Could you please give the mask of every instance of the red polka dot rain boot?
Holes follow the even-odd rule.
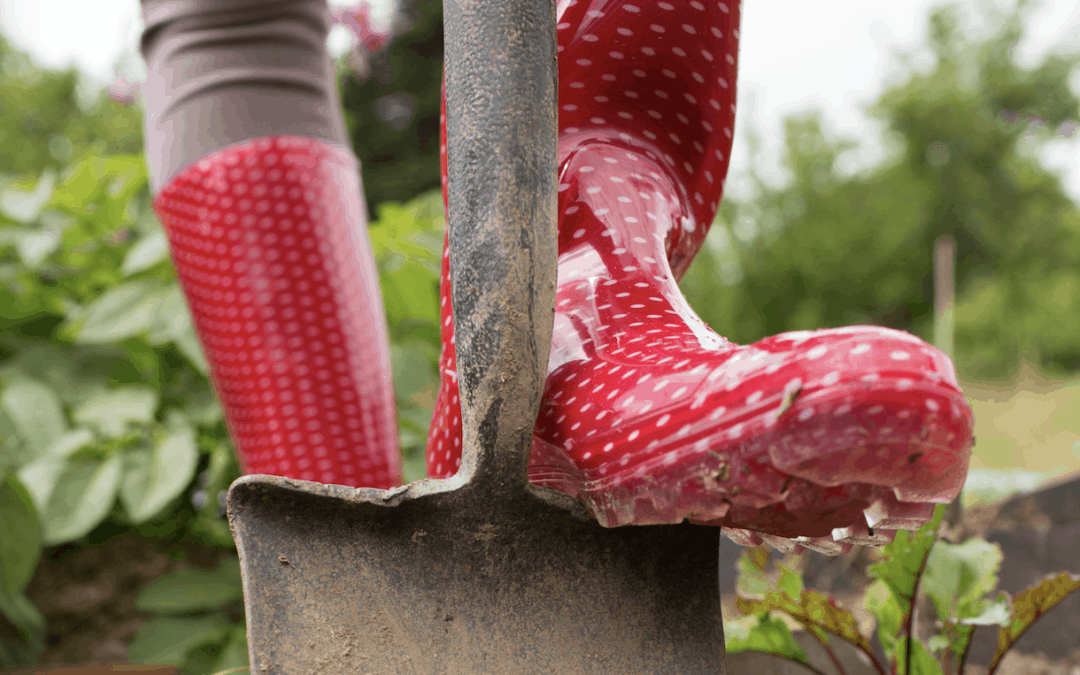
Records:
[[[726,535],[745,546],[767,542],[788,552],[809,548],[835,555],[855,544],[880,545],[890,541],[895,530],[917,528],[931,517],[933,504],[950,501],[961,490],[970,454],[973,415],[959,390],[951,362],[944,354],[907,333],[870,326],[782,334],[740,347],[713,333],[687,305],[676,284],[700,246],[717,210],[732,141],[739,7],[734,2],[561,0],[557,7],[560,63],[559,252],[557,307],[549,371],[530,458],[529,481],[578,497],[604,526],[692,521],[722,526]],[[444,258],[442,294],[443,327],[442,382],[428,447],[429,474],[451,476],[459,466],[461,426],[456,383],[448,263]]]
[[[216,152],[187,168],[165,185],[154,204],[167,233],[179,281],[187,299],[233,439],[245,471],[352,486],[391,487],[400,484],[400,465],[386,323],[369,239],[356,159],[346,150],[310,138],[278,137],[250,141]]]

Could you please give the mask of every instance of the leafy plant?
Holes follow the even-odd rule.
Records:
[[[439,315],[439,284],[445,228],[441,191],[432,191],[405,204],[388,203],[379,206],[379,219],[371,224],[369,231],[379,270],[380,284],[390,333],[392,366],[403,456],[404,480],[411,481],[425,477],[424,452],[438,385],[437,371],[440,346]]]
[[[12,184],[0,192],[0,464],[0,527],[6,532],[0,554],[5,572],[0,588],[2,666],[31,663],[43,646],[45,622],[23,595],[42,547],[80,541],[105,522],[158,534],[164,530],[230,549],[233,540],[223,516],[222,496],[239,471],[184,300],[170,264],[166,239],[151,210],[143,157],[88,157],[58,176],[47,172],[32,184]],[[382,205],[379,219],[370,226],[389,322],[407,480],[424,477],[423,449],[434,400],[439,341],[437,296],[444,224],[438,192],[404,205]],[[146,629],[161,625],[205,648],[223,630],[219,614],[167,618]],[[184,656],[193,673],[224,663],[209,646],[202,657]]]
[[[151,582],[136,599],[136,608],[157,615],[140,626],[129,648],[128,659],[137,664],[175,664],[185,673],[214,673],[248,665],[246,630],[243,620],[241,575],[238,558],[230,558],[213,571],[190,569],[179,570]]]
[[[25,663],[43,646],[44,621],[21,594],[36,565],[40,548],[79,540],[107,520],[135,528],[160,520],[181,504],[201,464],[206,465],[215,442],[227,438],[219,417],[195,415],[196,402],[212,396],[190,322],[165,258],[148,259],[144,242],[160,231],[150,212],[143,158],[136,156],[103,158],[90,156],[72,166],[58,178],[47,172],[32,186],[9,185],[0,195],[0,304],[0,469],[5,482],[4,528],[20,521],[35,534],[17,537],[29,566],[24,578],[5,584],[2,614],[16,629],[22,651],[4,654],[3,665]],[[200,513],[204,521],[220,521],[219,513]],[[19,502],[30,504],[20,517],[12,512]]]
[[[847,641],[862,651],[881,675],[887,671],[895,675],[962,675],[972,636],[978,626],[997,626],[998,646],[987,675],[992,675],[1005,653],[1038,618],[1080,586],[1080,576],[1065,572],[1049,575],[1036,585],[1012,597],[1003,591],[990,597],[997,584],[997,574],[1002,558],[999,546],[977,538],[956,544],[936,540],[946,505],[939,505],[932,520],[914,533],[898,531],[893,542],[883,548],[884,559],[870,566],[869,573],[876,580],[866,589],[862,604],[877,620],[877,635],[889,664],[880,663],[852,613],[828,596],[804,588],[798,572],[781,566],[780,582],[773,589],[763,576],[767,554],[763,548],[748,550],[739,561],[737,606],[741,612],[754,617],[755,621],[725,623],[727,652],[758,651],[793,660],[814,669],[784,622],[771,615],[780,611],[805,626],[842,670],[829,643],[830,635]],[[915,600],[922,592],[930,599],[937,611],[939,631],[924,644],[912,637]]]
[[[30,495],[12,473],[0,467],[0,615],[6,621],[0,622],[0,663],[25,663],[31,661],[34,654],[42,648],[46,620],[26,597],[23,592],[35,569],[41,548],[41,540],[37,513]]]

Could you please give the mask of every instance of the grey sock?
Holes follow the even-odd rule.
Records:
[[[144,89],[146,154],[155,195],[175,174],[210,153],[252,138],[281,135],[303,136],[349,147],[335,83],[333,64],[325,48],[331,17],[325,0],[141,0],[145,26],[140,48],[149,70]]]

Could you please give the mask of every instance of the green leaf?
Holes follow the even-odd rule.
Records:
[[[150,620],[140,626],[128,650],[128,658],[132,663],[151,664],[181,664],[188,653],[206,644],[221,640],[233,630],[233,625],[221,612],[208,615],[196,617],[159,617]]]
[[[59,398],[54,391],[39,381],[27,379],[19,379],[6,386],[0,396],[0,403],[10,418],[24,444],[22,453],[17,463],[21,464],[26,463],[41,455],[68,427]]]
[[[132,338],[122,342],[123,347],[127,354],[129,363],[139,374],[140,379],[145,383],[157,389],[161,387],[160,378],[162,367],[162,361],[157,350],[144,339]]]
[[[896,643],[903,624],[904,609],[892,590],[884,581],[875,580],[867,589],[863,597],[863,604],[866,610],[877,618],[878,630],[878,636],[887,657],[890,661],[894,659]]]
[[[879,619],[878,634],[886,654],[895,664],[904,660],[905,653],[900,646],[905,638],[902,634],[907,617],[912,610],[915,588],[936,538],[937,529],[944,515],[946,504],[936,506],[933,518],[914,533],[902,530],[897,532],[893,542],[884,547],[885,560],[871,565],[868,570],[870,576],[878,580],[868,589],[864,601],[866,608]]]
[[[379,212],[380,218],[368,229],[380,273],[379,282],[392,337],[395,342],[419,330],[427,331],[438,326],[439,315],[438,296],[443,220],[434,217],[429,200],[421,199],[407,205],[391,204],[380,205]]]
[[[408,400],[425,387],[437,385],[438,377],[433,363],[438,357],[438,352],[429,343],[416,339],[408,339],[391,345],[391,362],[396,396],[398,400]]]
[[[62,241],[61,233],[57,230],[44,229],[42,230],[27,230],[9,231],[7,238],[12,239],[20,259],[25,266],[35,270],[46,258],[58,249]]]
[[[107,157],[89,156],[74,166],[54,194],[52,205],[79,214],[84,214],[95,204],[115,202],[126,205],[133,195],[145,186],[146,176],[145,159],[140,155],[112,155]],[[106,221],[114,226],[120,224],[121,218],[111,217]]]
[[[22,464],[24,456],[23,445],[15,425],[0,404],[0,471],[10,468],[15,468]]]
[[[220,406],[212,390],[207,387],[188,397],[183,410],[186,417],[199,426],[206,427],[215,425],[222,420],[223,416]]]
[[[209,451],[209,462],[204,472],[200,474],[200,482],[207,498],[206,502],[198,509],[197,526],[208,541],[220,547],[229,548],[236,546],[227,522],[220,512],[221,498],[227,490],[232,481],[240,475],[235,452],[227,441],[221,439]]]
[[[8,218],[21,223],[30,223],[36,220],[52,196],[55,184],[55,172],[47,171],[41,175],[33,191],[24,191],[14,187],[9,187],[0,192],[0,212]]]
[[[777,586],[778,590],[785,592],[792,598],[796,598],[801,597],[804,589],[802,577],[798,572],[794,571],[783,565],[777,564],[777,566],[781,571],[781,577]]]
[[[383,292],[384,305],[393,339],[404,337],[402,328],[411,325],[438,325],[438,278],[417,263],[410,261],[394,272],[380,276],[380,286]]]
[[[939,634],[929,638],[927,642],[927,648],[933,655],[941,652],[947,648],[952,644],[952,640],[946,634]]]
[[[186,489],[195,475],[199,456],[194,430],[189,427],[181,426],[171,430],[166,437],[149,452],[129,452],[129,464],[125,473],[120,496],[126,512],[133,523],[137,525],[149,521]]]
[[[158,314],[158,308],[169,291],[156,283],[145,281],[131,281],[110,288],[86,308],[83,323],[76,335],[76,341],[84,343],[102,343],[115,342],[139,335],[153,326]]]
[[[812,591],[803,591],[798,600],[794,599],[783,590],[769,592],[762,601],[738,597],[736,601],[738,609],[745,614],[751,614],[776,610],[783,611],[812,630],[819,629],[832,633],[856,645],[870,650],[869,641],[860,632],[857,620],[849,611],[837,605],[832,597]]]
[[[1011,621],[1013,609],[1012,600],[1006,592],[1000,592],[997,598],[978,601],[982,609],[977,615],[963,619],[959,623],[948,621],[944,622],[942,633],[931,640],[928,646],[932,652],[941,652],[948,663],[959,663],[962,657],[967,651],[975,629],[981,625],[989,625],[1008,626]]]
[[[78,423],[94,428],[107,437],[116,438],[124,435],[130,423],[147,424],[153,421],[158,404],[158,394],[154,389],[137,385],[127,385],[103,392],[81,405],[75,412],[73,416]]]
[[[426,443],[426,438],[433,415],[433,410],[429,407],[421,406],[412,401],[402,402],[399,406],[399,418],[406,425],[411,426],[422,434],[421,444]]]
[[[928,647],[915,639],[912,643],[912,675],[944,675],[939,661],[929,652]],[[901,656],[897,660],[897,675],[907,675],[906,662],[906,651],[908,639],[906,637],[897,641],[897,651]]]
[[[50,497],[56,483],[66,466],[69,457],[94,441],[94,435],[87,429],[80,428],[65,433],[56,439],[39,459],[25,465],[18,470],[18,476],[27,489],[38,512],[43,514],[47,508]]]
[[[766,579],[763,567],[768,554],[759,552],[760,547],[746,548],[737,562],[738,574],[736,582],[736,588],[738,593],[743,596],[762,597],[772,589],[770,582]],[[754,554],[764,557],[759,558],[760,562],[755,561]]]
[[[107,517],[115,501],[121,478],[121,461],[119,456],[114,455],[103,461],[71,463],[61,475],[51,496],[43,518],[45,544],[50,546],[78,539],[85,535]]]
[[[92,170],[90,158],[80,162],[66,175],[65,179],[53,195],[53,206],[79,213],[89,206],[95,195],[101,188],[100,179]]]
[[[937,542],[931,550],[922,579],[921,586],[935,606],[939,619],[943,621],[954,621],[978,615],[982,611],[981,602],[983,597],[994,590],[997,584],[997,575],[1002,559],[1001,549],[998,545],[979,539],[973,539],[954,545],[944,541]]]
[[[20,593],[9,596],[0,593],[0,613],[10,620],[16,627],[35,631],[39,630],[43,632],[46,626],[46,620],[39,610],[29,600],[24,594]]]
[[[903,530],[897,531],[893,542],[884,547],[885,560],[872,565],[867,569],[870,576],[883,582],[892,590],[904,613],[910,611],[918,577],[929,552],[935,541],[937,529],[944,515],[946,504],[935,507],[934,517],[914,534]]]
[[[997,664],[1008,650],[1030,626],[1044,614],[1072,593],[1080,589],[1080,575],[1062,572],[1048,575],[1037,584],[1014,596],[1012,620],[1009,625],[999,628],[996,652],[988,670],[993,671]]]
[[[46,619],[21,591],[9,597],[0,591],[0,614],[15,630],[15,641],[7,639],[4,634],[0,632],[0,668],[28,665],[32,665],[39,653],[44,651],[47,628]]]
[[[41,549],[41,528],[37,513],[29,493],[14,474],[0,474],[0,540],[0,594],[11,597],[21,593],[31,578],[37,565]]]
[[[942,541],[936,542],[930,552],[920,585],[934,604],[939,620],[946,624],[944,632],[948,639],[946,658],[957,661],[966,652],[976,625],[1007,625],[1011,616],[1011,601],[1007,594],[1001,593],[995,601],[983,598],[997,586],[997,575],[1002,559],[1000,546],[980,539],[970,539],[957,545]]]
[[[243,600],[239,559],[232,558],[225,561],[215,570],[183,569],[154,580],[136,598],[135,604],[139,610],[159,614],[180,614],[218,609],[231,602]]]
[[[241,625],[234,628],[229,639],[216,662],[212,668],[211,673],[217,673],[232,669],[245,667],[249,665],[249,652],[245,626]]]
[[[179,350],[191,363],[199,372],[205,375],[209,372],[208,364],[200,343],[193,329],[192,328],[179,335],[174,337],[174,342]]]
[[[426,461],[421,444],[422,440],[410,432],[402,431],[401,438],[403,451],[402,464],[402,479],[406,484],[427,478],[427,470]]]
[[[786,623],[781,619],[772,617],[767,612],[756,615],[756,624],[744,630],[736,624],[725,624],[725,643],[726,651],[732,654],[747,651],[758,651],[783,656],[805,664],[810,663],[804,651],[794,638]],[[729,630],[730,625],[735,630]]]
[[[174,284],[167,289],[157,310],[154,324],[149,331],[147,338],[153,344],[161,344],[173,340],[187,333],[193,332],[190,316],[183,294],[179,286]]]
[[[986,625],[1008,626],[1012,620],[1013,610],[1013,600],[1006,592],[1000,592],[998,597],[980,601],[978,613],[961,619],[960,624],[973,626]]]
[[[121,273],[125,276],[129,276],[150,268],[168,258],[169,254],[168,240],[164,232],[159,230],[139,239],[137,243],[129,249],[121,266]]]
[[[25,378],[35,379],[47,385],[68,405],[77,406],[87,398],[86,393],[97,387],[104,387],[108,384],[111,372],[126,361],[126,355],[117,347],[93,345],[73,347],[69,345],[54,342],[46,346],[39,343],[20,344],[16,348],[16,355],[0,366],[0,376],[14,380]]]

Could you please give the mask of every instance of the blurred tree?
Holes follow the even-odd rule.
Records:
[[[0,174],[37,175],[46,169],[59,169],[91,149],[100,154],[125,154],[142,152],[142,133],[141,110],[115,104],[101,92],[80,94],[79,75],[74,69],[59,71],[43,69],[34,64],[28,55],[15,49],[0,35]]]
[[[1080,210],[1064,191],[1060,177],[1039,165],[1035,152],[1055,137],[1071,135],[1080,116],[1080,102],[1068,82],[1080,62],[1080,54],[1050,54],[1030,70],[1017,64],[1011,52],[1024,33],[1025,1],[1012,14],[991,16],[1001,28],[979,41],[958,25],[956,7],[937,10],[930,19],[930,42],[937,64],[925,74],[909,69],[906,81],[887,89],[870,112],[885,125],[893,152],[889,160],[854,175],[844,175],[837,163],[856,143],[829,138],[823,131],[819,112],[786,120],[783,162],[792,180],[777,188],[752,175],[757,194],[747,201],[726,200],[707,245],[682,285],[704,320],[738,343],[789,330],[869,323],[908,330],[932,340],[933,298],[932,252],[934,239],[947,233],[957,240],[956,361],[963,374],[973,377],[1006,377],[1024,358],[1057,372],[1080,369]]]
[[[364,169],[364,185],[370,213],[375,214],[377,203],[406,201],[440,186],[439,161],[439,124],[443,54],[442,4],[437,0],[411,0],[399,3],[391,31],[391,40],[387,49],[373,54],[365,78],[341,68],[345,75],[340,87],[346,118],[354,149]]]

